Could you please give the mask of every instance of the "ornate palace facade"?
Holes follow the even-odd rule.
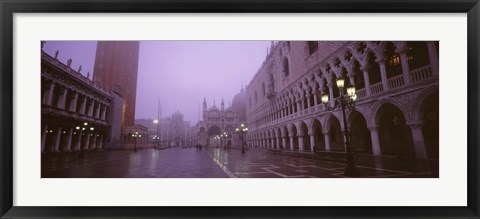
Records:
[[[340,111],[327,111],[319,98],[326,93],[331,101],[340,94],[335,82],[337,78],[344,78],[346,86],[352,85],[356,87],[357,100],[355,110],[347,110],[347,125],[350,131],[352,149],[357,153],[369,154],[375,156],[387,156],[420,159],[438,159],[439,147],[439,81],[438,42],[430,41],[389,42],[305,41],[282,41],[272,44],[266,59],[248,86],[246,91],[247,101],[247,110],[248,142],[249,146],[289,150],[328,152],[345,152],[342,116]]]

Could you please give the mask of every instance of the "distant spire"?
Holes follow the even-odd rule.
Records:
[[[222,96],[221,109],[224,110],[224,100]]]

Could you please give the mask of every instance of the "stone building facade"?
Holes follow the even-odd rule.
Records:
[[[217,147],[226,146],[227,148],[232,147],[240,147],[239,136],[235,131],[241,124],[246,122],[246,98],[245,90],[242,88],[239,94],[238,94],[233,98],[232,105],[227,108],[225,106],[223,98],[219,109],[214,103],[212,107],[208,108],[207,107],[206,97],[203,102],[203,111],[202,120],[197,123],[197,132],[198,144],[206,146],[212,146]],[[214,138],[224,133],[228,134],[226,138],[216,139]]]
[[[41,95],[42,99],[41,108],[41,152],[63,152],[101,149],[111,147],[118,147],[120,140],[120,127],[121,115],[114,111],[123,104],[120,94],[107,91],[101,88],[80,73],[81,67],[76,71],[71,68],[72,59],[68,60],[67,64],[62,63],[57,59],[58,53],[53,57],[42,51],[41,56]]]
[[[325,152],[345,152],[342,116],[340,110],[328,111],[321,102],[321,95],[328,94],[332,105],[334,98],[340,96],[335,81],[339,78],[345,79],[346,86],[355,86],[357,97],[355,110],[346,110],[347,125],[350,131],[352,150],[357,153],[378,156],[402,157],[416,159],[438,159],[439,145],[439,43],[435,41],[427,41],[389,42],[385,41],[357,42],[339,41],[335,42],[319,41],[282,41],[273,43],[265,60],[247,88],[247,124],[250,130],[247,136],[249,146],[286,150]]]

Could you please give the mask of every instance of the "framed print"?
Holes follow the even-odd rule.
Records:
[[[478,218],[478,212],[478,41],[478,0],[459,2],[452,1],[374,2],[368,1],[310,2],[267,1],[257,2],[183,1],[179,2],[153,1],[139,3],[126,1],[65,2],[29,1],[2,1],[1,80],[1,218],[82,216],[86,218],[131,217],[221,218],[392,217],[418,218],[427,217]]]

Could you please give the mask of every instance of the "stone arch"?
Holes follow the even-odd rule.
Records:
[[[417,69],[430,64],[428,48],[426,42],[424,41],[410,41],[408,42],[407,43],[407,49],[408,47],[407,53],[408,61],[410,69],[413,70]]]
[[[384,44],[383,42],[382,53],[382,57],[377,57],[380,59],[384,58],[385,59],[385,63],[386,71],[387,78],[391,78],[400,75],[402,75],[403,72],[399,54],[396,52],[396,48],[394,43],[390,42],[385,42]]]
[[[218,126],[217,125],[213,125],[209,127],[208,130],[208,134],[207,132],[208,137],[217,136],[215,135],[220,135],[222,133],[222,129]]]
[[[330,143],[331,150],[334,151],[345,151],[345,145],[344,138],[340,122],[335,116],[330,116],[327,120],[326,124]]]
[[[299,129],[299,136],[303,136],[298,138],[303,138],[303,149],[306,150],[311,150],[311,144],[309,136],[309,130],[307,125],[304,121],[300,121],[299,124],[298,131]]]
[[[276,127],[275,129],[276,139],[277,143],[278,141],[277,145],[278,149],[282,149],[283,147],[282,140],[282,136],[281,129],[280,127]]]
[[[381,83],[381,76],[380,67],[378,63],[377,64],[377,60],[379,56],[372,52],[368,52],[366,56],[366,61],[365,59],[366,66],[365,66],[367,70],[369,78],[369,82],[371,86],[372,86],[378,83]]]
[[[387,103],[391,104],[400,109],[402,113],[406,116],[406,120],[408,121],[410,120],[407,113],[408,112],[404,106],[400,103],[394,99],[390,98],[383,98],[374,103],[370,110],[368,118],[370,118],[370,120],[367,120],[367,125],[370,127],[378,125],[377,117],[377,112],[379,111],[380,107]]]
[[[314,147],[314,151],[324,151],[326,150],[325,145],[325,140],[321,123],[320,122],[318,119],[314,118],[312,121],[311,129],[310,129],[312,134],[314,135],[314,141],[312,144]]]
[[[407,126],[404,112],[402,112],[400,108],[395,105],[391,103],[383,103],[378,109],[375,118],[375,123],[378,127],[380,146],[383,155],[392,155],[405,158],[410,158],[414,157],[414,149],[411,132],[410,128]]]
[[[422,98],[421,103],[414,113],[416,118],[418,118],[422,127],[422,132],[428,158],[438,159],[439,153],[439,93],[438,89],[431,89],[425,92],[426,96],[422,95],[421,98]]]
[[[351,147],[354,152],[372,154],[372,144],[370,132],[367,125],[367,121],[361,112],[354,110],[349,115],[348,119],[350,135],[350,141]]]

